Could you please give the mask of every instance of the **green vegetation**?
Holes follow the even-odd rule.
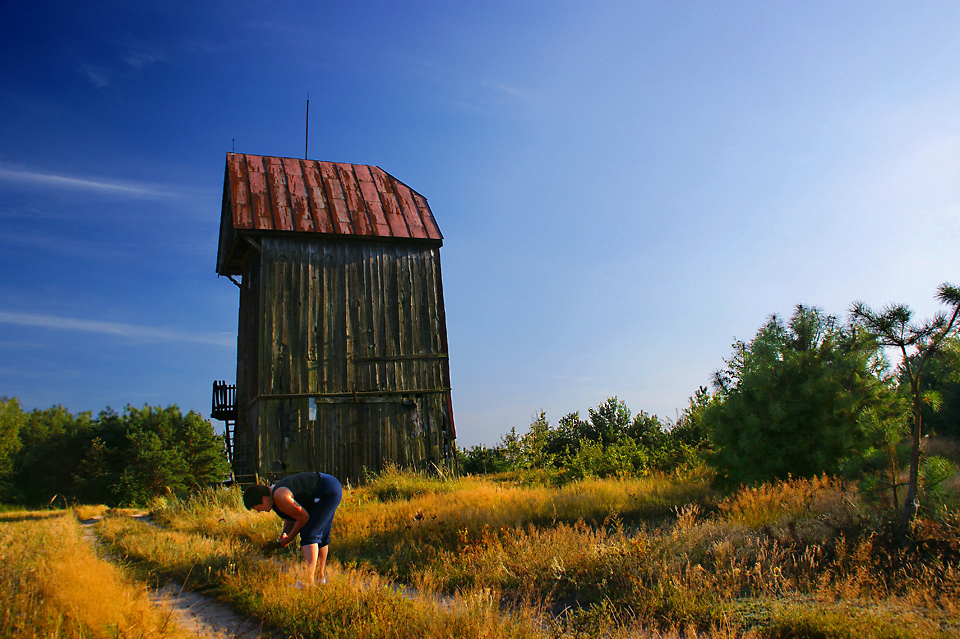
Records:
[[[841,326],[835,317],[826,315],[819,309],[798,306],[788,325],[776,316],[771,317],[749,344],[737,342],[725,368],[715,374],[716,394],[702,416],[704,429],[709,433],[714,452],[712,460],[724,485],[752,484],[795,476],[838,475],[846,462],[869,442],[859,420],[866,411],[882,414],[896,409],[898,399],[884,376],[887,365],[875,340],[865,331]]]
[[[922,395],[935,401],[925,402],[922,407],[922,423],[925,434],[932,434],[960,440],[960,339],[954,338],[945,341],[944,346],[938,357],[930,359],[919,375],[919,388]],[[904,389],[909,388],[909,382],[901,378],[899,386]]]
[[[222,437],[215,435],[211,424],[192,411],[183,415],[177,407],[128,407],[122,415],[106,409],[94,420],[88,412],[72,416],[63,406],[23,413],[16,399],[0,401],[0,433],[14,432],[0,438],[3,448],[0,458],[0,484],[4,500],[29,505],[74,503],[144,504],[153,497],[171,492],[185,492],[193,488],[223,481],[230,473]]]
[[[946,344],[960,326],[960,288],[944,283],[938,289],[937,299],[950,308],[950,313],[938,313],[934,318],[918,323],[912,323],[912,312],[905,305],[891,305],[879,312],[874,311],[861,302],[854,303],[851,311],[855,323],[863,326],[875,336],[881,345],[898,348],[902,356],[900,379],[908,397],[912,422],[910,440],[909,476],[901,521],[900,535],[905,541],[909,524],[919,511],[919,487],[923,404],[939,404],[941,398],[933,392],[925,391],[921,384],[922,374],[926,364],[943,351]]]
[[[12,488],[9,483],[12,472],[14,457],[21,448],[20,433],[24,426],[25,419],[18,400],[0,397],[0,495],[10,494]]]
[[[460,453],[460,466],[463,472],[470,474],[534,470],[539,477],[549,477],[552,482],[560,484],[589,477],[618,477],[641,476],[653,472],[685,472],[703,464],[697,450],[703,441],[690,437],[691,429],[670,429],[658,418],[642,412],[634,416],[623,401],[613,396],[588,412],[589,420],[582,420],[577,412],[563,416],[556,427],[552,427],[542,410],[532,424],[528,433],[519,435],[514,427],[502,439],[500,445],[492,448],[477,446]]]

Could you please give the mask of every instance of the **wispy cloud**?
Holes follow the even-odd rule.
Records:
[[[33,232],[20,232],[4,230],[0,235],[0,246],[17,247],[31,251],[53,253],[63,257],[78,258],[100,262],[125,258],[133,254],[129,247],[115,242],[99,241],[64,234]]]
[[[19,313],[0,311],[0,323],[11,324],[56,330],[77,331],[117,336],[146,341],[163,341],[207,344],[227,347],[236,345],[236,337],[228,333],[216,333],[186,332],[160,327],[141,326],[119,323]]]
[[[176,197],[176,193],[154,185],[127,182],[112,180],[99,180],[80,178],[49,173],[44,173],[0,168],[0,181],[6,181],[19,184],[50,188],[80,190],[138,197]]]
[[[136,70],[142,70],[147,67],[161,61],[163,59],[161,55],[154,53],[150,53],[139,50],[132,50],[123,56],[123,61],[130,67]]]
[[[109,70],[93,65],[85,64],[80,67],[81,72],[88,78],[95,87],[102,88],[109,86],[112,79]]]

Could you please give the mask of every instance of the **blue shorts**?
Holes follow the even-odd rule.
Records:
[[[317,544],[321,547],[329,545],[332,525],[335,512],[342,498],[342,486],[336,478],[329,474],[319,473],[319,482],[312,503],[300,504],[309,514],[309,520],[299,532],[301,547],[313,544]]]

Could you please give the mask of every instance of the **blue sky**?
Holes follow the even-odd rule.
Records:
[[[228,151],[298,157],[304,153],[304,109],[310,92],[310,158],[377,165],[427,196],[445,238],[442,256],[455,413],[460,445],[493,444],[512,427],[523,430],[541,408],[552,421],[617,395],[633,410],[673,418],[730,352],[733,339],[749,339],[770,313],[788,314],[798,302],[844,316],[852,301],[908,303],[922,318],[935,312],[934,291],[942,281],[960,282],[960,2],[491,2],[0,2],[0,396],[17,396],[27,410],[62,404],[72,411],[174,404],[209,415],[211,381],[235,378],[237,288],[214,273],[225,156]]]

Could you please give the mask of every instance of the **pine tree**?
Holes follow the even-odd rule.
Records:
[[[906,499],[900,519],[900,534],[902,542],[906,541],[910,523],[916,516],[919,509],[918,486],[920,470],[922,414],[925,397],[921,383],[921,377],[927,364],[944,346],[947,340],[960,329],[960,288],[944,282],[938,289],[936,299],[949,307],[950,311],[938,313],[931,319],[916,323],[912,323],[913,313],[907,306],[900,304],[889,305],[877,313],[862,302],[857,302],[852,306],[851,313],[855,321],[875,336],[883,346],[898,348],[901,354],[900,375],[909,383],[912,421],[910,465]]]

